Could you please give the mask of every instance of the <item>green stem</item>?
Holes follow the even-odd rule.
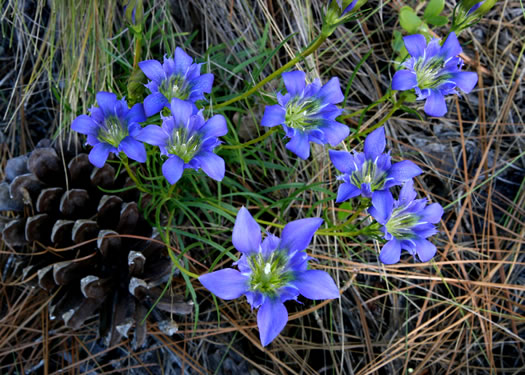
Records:
[[[259,90],[263,86],[289,68],[293,66],[303,59],[311,54],[326,40],[327,36],[323,35],[320,35],[302,52],[296,56],[296,57],[261,81],[256,85],[247,91],[225,102],[215,105],[213,109],[218,109],[226,106],[248,97]]]
[[[135,175],[131,169],[128,163],[127,156],[126,158],[125,156],[121,158],[123,164],[129,176],[135,184],[137,189],[138,189],[143,192],[147,192],[146,189],[143,188]]]
[[[348,219],[343,223],[341,224],[328,229],[326,230],[328,231],[332,230],[335,231],[337,230],[345,227],[352,222],[362,213],[364,209],[368,208],[370,205],[370,200],[366,199],[367,200],[362,200],[359,206],[349,219]]]
[[[256,138],[241,144],[233,145],[228,145],[220,146],[221,149],[241,149],[250,145],[261,141],[267,138],[268,137],[272,134],[278,131],[278,127],[274,127],[262,135]]]
[[[389,120],[396,111],[400,108],[404,101],[404,97],[402,97],[396,102],[395,102],[393,107],[386,116],[379,121],[379,122],[362,132],[353,135],[352,138],[355,138],[359,136],[363,136],[369,133],[382,126],[385,122]]]
[[[365,108],[356,111],[349,114],[343,115],[338,118],[342,120],[356,116],[366,112],[383,102],[389,99],[392,95],[394,91],[390,90],[384,95],[380,98]]]
[[[170,247],[170,232],[171,224],[173,217],[175,213],[175,210],[171,210],[166,227],[165,236],[164,240],[168,253],[173,264],[179,271],[193,278],[198,278],[198,275],[186,269],[180,265],[179,261]],[[168,196],[164,199],[164,203],[165,202],[170,199],[172,193],[176,184],[173,184],[168,191]]]

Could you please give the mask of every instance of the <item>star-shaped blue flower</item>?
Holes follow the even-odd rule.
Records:
[[[372,198],[372,206],[368,211],[383,227],[384,237],[388,242],[384,245],[380,253],[380,261],[386,264],[393,264],[399,262],[402,248],[406,250],[415,257],[417,255],[421,262],[428,262],[436,253],[436,246],[426,239],[437,233],[435,226],[440,220],[443,214],[443,209],[437,202],[426,206],[427,198],[416,199],[417,194],[413,187],[413,180],[404,183],[399,195],[399,200],[394,200],[391,194],[385,191],[376,193]]]
[[[175,51],[174,58],[169,58],[165,56],[163,64],[156,60],[149,60],[138,63],[140,68],[151,81],[145,86],[152,92],[144,99],[144,107],[146,115],[149,117],[160,112],[165,107],[169,107],[172,99],[176,98],[193,102],[204,99],[204,93],[211,93],[214,78],[213,74],[209,73],[201,75],[200,72],[202,64],[194,64],[192,57],[185,53],[181,48],[177,47]]]
[[[298,220],[288,223],[283,229],[281,239],[269,233],[263,241],[260,227],[244,206],[239,211],[234,225],[232,242],[235,248],[243,254],[236,264],[239,270],[228,268],[199,276],[199,281],[209,290],[220,298],[228,300],[235,299],[245,295],[252,308],[258,308],[257,321],[262,345],[266,346],[282,331],[288,320],[288,314],[284,302],[290,300],[296,300],[300,294],[307,298],[315,300],[339,298],[339,291],[330,275],[322,270],[308,270],[308,260],[312,259],[304,251],[309,244],[315,232],[324,221],[318,217]]]
[[[220,144],[218,137],[225,135],[228,131],[225,118],[221,115],[215,115],[206,121],[201,113],[193,103],[174,98],[171,102],[171,115],[167,117],[162,117],[162,126],[148,125],[138,134],[137,139],[160,148],[161,154],[168,157],[162,167],[163,174],[170,184],[176,183],[181,177],[185,168],[191,168],[196,170],[200,168],[210,177],[218,181],[223,179],[225,172],[224,160],[213,152],[216,146]]]
[[[396,163],[392,165],[390,161],[391,158],[389,153],[383,153],[386,143],[384,127],[380,127],[369,134],[366,138],[364,144],[364,152],[350,154],[349,152],[332,150],[329,151],[330,158],[335,167],[344,174],[337,177],[344,182],[339,188],[336,202],[342,202],[359,195],[368,198],[372,198],[375,193],[379,191],[386,191],[393,186],[398,185],[422,173],[422,171],[414,162],[406,160]]]
[[[466,93],[470,93],[477,83],[478,78],[476,72],[462,72],[463,61],[458,55],[463,51],[454,32],[452,32],[441,47],[439,39],[433,39],[427,44],[425,37],[421,34],[411,35],[404,37],[404,44],[411,57],[402,65],[407,69],[397,71],[392,80],[392,89],[401,91],[415,89],[418,100],[426,100],[424,110],[428,115],[437,117],[442,116],[448,111],[445,100],[446,95],[458,93],[457,87]]]
[[[95,96],[99,107],[92,107],[90,110],[90,116],[86,115],[80,115],[73,122],[71,127],[76,132],[87,135],[87,144],[94,146],[89,155],[90,162],[97,167],[100,168],[104,165],[110,152],[117,154],[122,151],[130,158],[139,162],[145,162],[147,157],[144,145],[135,139],[141,130],[140,123],[146,120],[142,104],[135,104],[130,110],[125,99],[118,100],[115,94],[107,92],[100,92]]]
[[[292,139],[286,144],[286,148],[294,153],[302,159],[307,159],[310,154],[310,142],[321,144],[329,144],[334,147],[347,137],[349,133],[349,127],[334,120],[343,112],[334,104],[341,103],[344,99],[337,76],[322,86],[318,79],[309,84],[305,84],[306,76],[303,71],[295,71],[282,74],[285,86],[288,92],[284,95],[277,93],[277,105],[267,106],[261,122],[262,126],[272,127],[282,124],[287,136]]]

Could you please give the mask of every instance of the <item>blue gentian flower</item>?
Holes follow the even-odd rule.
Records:
[[[343,101],[344,97],[337,77],[332,78],[329,82],[322,86],[319,79],[307,85],[305,81],[306,75],[301,70],[281,74],[288,93],[284,95],[277,93],[278,104],[266,107],[261,124],[263,126],[271,127],[282,124],[287,136],[292,140],[286,144],[286,148],[303,159],[307,159],[310,154],[310,142],[321,144],[329,144],[334,147],[347,137],[349,133],[349,127],[334,120],[343,112],[335,104]]]
[[[324,221],[319,218],[312,218],[297,220],[289,223],[284,227],[281,239],[269,233],[262,241],[260,227],[244,206],[239,211],[234,225],[232,243],[243,254],[236,264],[239,270],[228,268],[202,275],[198,279],[206,288],[219,297],[226,300],[235,299],[245,295],[252,308],[258,308],[257,321],[262,345],[266,346],[282,331],[288,320],[288,314],[284,302],[290,300],[296,300],[300,294],[307,298],[315,300],[339,298],[339,290],[328,273],[320,270],[308,270],[308,260],[313,259],[304,251],[309,244],[315,232]]]
[[[139,123],[146,120],[142,104],[135,104],[130,110],[125,99],[118,100],[115,94],[107,92],[100,92],[95,96],[99,107],[92,107],[90,110],[90,116],[86,115],[80,115],[73,122],[71,127],[76,132],[87,135],[87,144],[94,146],[89,155],[90,162],[97,167],[100,168],[104,165],[110,152],[117,154],[122,151],[130,158],[139,162],[146,162],[146,152],[143,143],[139,142],[136,138],[141,129]]]
[[[204,99],[204,93],[211,93],[214,78],[213,74],[208,73],[201,75],[200,72],[202,64],[194,64],[193,59],[180,48],[178,46],[175,51],[174,58],[169,58],[165,56],[163,64],[156,60],[149,60],[138,63],[140,68],[151,81],[146,86],[152,93],[144,99],[144,105],[145,112],[148,117],[158,113],[165,107],[169,107],[172,99],[176,98],[193,102]]]
[[[351,154],[345,151],[330,150],[329,153],[331,161],[338,170],[344,174],[337,177],[344,182],[339,188],[336,202],[342,202],[359,195],[368,198],[372,198],[375,193],[379,191],[387,191],[391,186],[399,185],[408,180],[422,173],[422,171],[414,162],[406,160],[391,165],[391,158],[389,153],[383,153],[386,144],[384,127],[380,127],[369,134],[366,138],[364,144],[364,152]]]
[[[343,5],[343,0],[337,0],[337,3],[339,7],[342,11],[341,16],[343,16],[347,13],[351,11],[355,6],[357,4],[357,0],[355,0],[351,1],[343,10],[344,3]]]
[[[137,139],[160,148],[161,154],[168,157],[162,167],[163,174],[170,184],[176,183],[181,177],[185,168],[201,169],[212,179],[219,181],[223,179],[225,172],[224,160],[212,151],[220,144],[218,137],[225,135],[228,131],[225,118],[221,115],[215,115],[206,121],[201,113],[193,103],[174,98],[171,102],[171,115],[167,117],[162,117],[162,126],[148,125],[138,134]]]
[[[429,116],[443,116],[447,111],[445,95],[458,93],[456,87],[468,94],[476,85],[478,78],[476,72],[462,72],[463,60],[458,56],[462,51],[461,47],[454,32],[452,32],[441,47],[439,39],[433,39],[427,44],[424,36],[420,34],[404,36],[404,43],[411,57],[403,65],[408,69],[396,71],[392,81],[392,90],[415,90],[418,100],[426,100],[424,110]]]
[[[399,261],[402,248],[406,250],[415,257],[417,255],[421,262],[428,262],[436,254],[436,247],[427,238],[437,233],[435,226],[441,219],[444,210],[437,202],[426,206],[426,198],[416,200],[416,193],[413,187],[413,180],[404,183],[399,195],[399,200],[394,201],[392,195],[385,191],[376,193],[372,198],[372,206],[368,212],[383,226],[384,238],[388,241],[382,248],[379,258],[384,264],[393,264]]]

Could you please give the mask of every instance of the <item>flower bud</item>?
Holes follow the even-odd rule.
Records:
[[[452,30],[458,33],[463,30],[471,26],[480,20],[482,16],[488,12],[495,4],[497,0],[488,0],[484,1],[474,0],[464,0],[459,2],[454,11]]]
[[[333,0],[328,8],[323,21],[323,34],[327,36],[331,34],[335,29],[338,25],[344,22],[350,18],[354,13],[368,1],[366,0]]]

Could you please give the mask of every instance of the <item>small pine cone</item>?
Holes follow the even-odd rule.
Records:
[[[107,164],[100,169],[93,166],[84,152],[75,156],[70,152],[53,148],[41,143],[31,154],[9,159],[5,171],[5,181],[0,184],[0,211],[16,211],[20,215],[3,222],[2,236],[4,243],[16,253],[11,271],[24,281],[50,292],[58,291],[50,303],[49,308],[51,319],[61,318],[68,327],[78,330],[90,316],[99,313],[99,331],[108,346],[116,345],[135,325],[134,346],[141,347],[147,334],[145,324],[141,324],[151,307],[156,304],[152,314],[159,323],[160,328],[169,326],[168,332],[173,332],[173,323],[165,322],[161,311],[180,314],[190,314],[193,305],[171,295],[162,296],[161,285],[166,283],[172,274],[172,263],[158,235],[141,215],[136,202],[138,195],[137,189],[129,189],[131,180],[116,176],[115,169]],[[119,235],[132,235],[149,239],[124,237]],[[117,195],[103,191],[120,191]]]

